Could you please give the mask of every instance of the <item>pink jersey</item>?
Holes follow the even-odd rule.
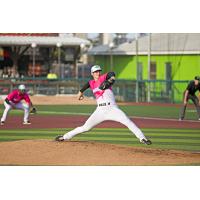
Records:
[[[89,83],[90,87],[93,92],[94,96],[95,94],[96,99],[97,99],[103,95],[105,91],[106,90],[103,90],[99,89],[99,87],[106,79],[107,73],[102,75],[101,75],[97,81],[93,80],[90,80]],[[110,87],[109,89],[111,89]]]
[[[23,93],[20,93],[18,89],[14,90],[7,96],[7,99],[15,104],[19,103],[21,100],[25,100],[30,106],[31,102],[29,96],[27,93],[21,94]]]

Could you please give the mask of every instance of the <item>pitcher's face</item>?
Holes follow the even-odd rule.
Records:
[[[95,81],[98,80],[101,74],[101,71],[96,71],[92,73],[92,75]]]

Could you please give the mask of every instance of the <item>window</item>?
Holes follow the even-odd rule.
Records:
[[[167,82],[166,83],[166,93],[169,94],[169,93],[172,89],[171,78],[172,80],[172,66],[170,62],[166,62],[168,63],[165,63],[165,67],[166,71],[165,76]]]
[[[172,69],[171,62],[169,62],[165,63],[166,74],[165,72],[166,81],[167,80],[171,80]]]
[[[156,78],[156,62],[151,62],[150,69],[150,80],[155,80]]]

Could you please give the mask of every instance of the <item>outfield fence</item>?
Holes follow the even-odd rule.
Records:
[[[173,81],[159,80],[144,80],[140,81],[126,80],[117,80],[113,86],[113,90],[118,101],[131,102],[148,102],[149,99],[151,103],[152,102],[180,103],[182,100],[183,93],[189,81],[187,80],[181,81],[177,81],[171,80]],[[12,90],[18,87],[19,84],[25,84],[29,91],[30,95],[61,95],[76,94],[80,89],[89,79],[67,79],[49,80],[45,78],[37,78],[33,79],[29,78],[24,78],[22,79],[0,79],[0,95],[6,95]],[[85,93],[86,96],[94,96],[90,90],[86,90]]]

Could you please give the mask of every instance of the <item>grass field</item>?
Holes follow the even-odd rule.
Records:
[[[199,130],[191,130],[183,129],[185,130],[173,129],[142,129],[147,137],[151,138],[153,145],[147,147],[159,148],[164,149],[189,150],[187,151],[200,151],[200,134]],[[95,128],[89,132],[81,134],[73,138],[73,140],[88,141],[96,141],[100,142],[116,144],[134,146],[142,146],[138,141],[138,140],[135,136],[131,134],[129,130],[125,128],[117,128],[113,129],[105,128]],[[29,129],[27,130],[0,130],[0,141],[9,141],[29,139],[54,139],[56,135],[63,134],[71,129],[60,130],[56,129]]]
[[[198,129],[142,129],[147,137],[151,138],[153,145],[147,147],[149,148],[174,149],[181,150],[196,151],[200,151],[200,130]],[[117,128],[113,129],[105,128],[100,129],[96,128],[91,131],[86,133],[81,134],[75,137],[74,140],[95,141],[109,143],[124,145],[137,146],[141,146],[138,140],[135,136],[131,134],[129,130],[125,128]],[[63,134],[71,129],[64,129],[66,130],[59,129],[39,129],[17,130],[0,130],[0,141],[6,141],[28,139],[51,139],[53,140],[55,136],[59,134]],[[167,118],[177,118],[178,116],[179,108],[175,107],[148,106],[147,106],[120,106],[120,108],[126,112],[130,116],[160,117]],[[88,106],[84,105],[80,106],[70,105],[61,105],[57,106],[53,105],[54,106],[37,106],[39,115],[76,115],[78,112],[78,115],[90,115],[94,110],[96,106]],[[187,119],[197,119],[196,113],[192,112],[187,112]],[[9,114],[14,115],[22,115],[24,112],[14,110]],[[2,104],[0,107],[2,111]]]
[[[119,106],[123,111],[127,113],[127,115],[132,116],[152,117],[167,118],[171,119],[172,118],[177,120],[179,116],[179,112],[180,108],[178,107],[173,107],[165,106],[167,107],[159,106],[145,106],[139,105],[135,106],[130,106],[122,105],[124,106]],[[57,114],[62,115],[76,115],[77,113],[80,115],[89,115],[95,110],[96,106],[94,105],[40,105],[36,106],[38,108],[38,112],[39,114],[48,115],[53,115]],[[186,119],[195,119],[195,121],[198,117],[196,111],[194,107],[190,108],[187,108],[186,113]],[[22,112],[17,110],[11,110],[13,111],[9,113],[12,115],[22,114]],[[0,110],[1,110],[0,114],[2,114],[3,109],[3,105],[0,105]]]

